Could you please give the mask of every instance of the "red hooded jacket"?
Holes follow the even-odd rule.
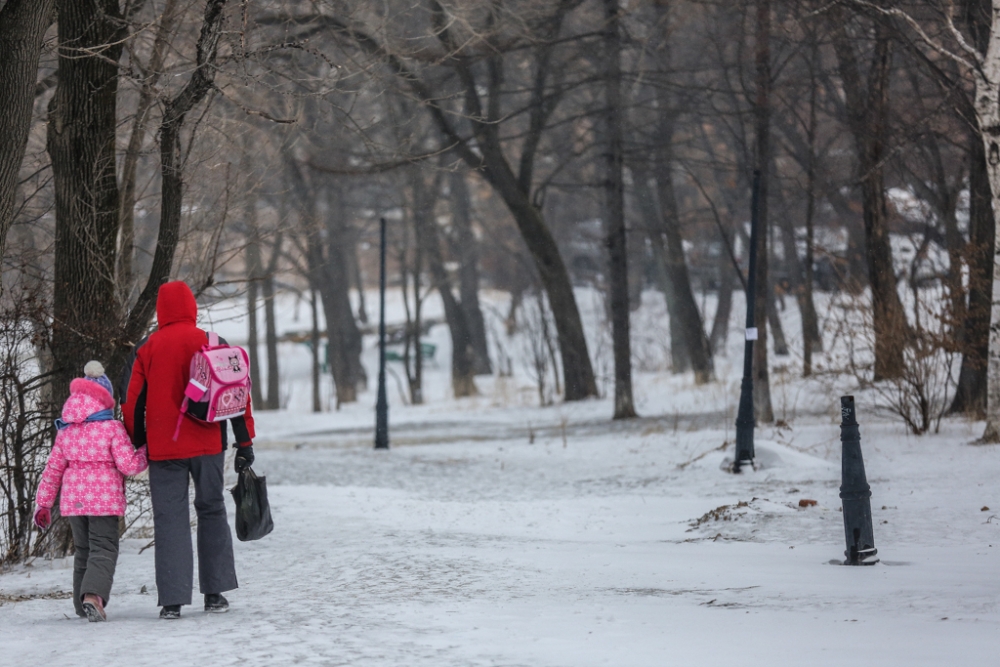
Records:
[[[191,357],[207,342],[207,333],[196,326],[197,305],[193,294],[185,282],[177,281],[163,284],[158,290],[157,309],[158,330],[137,348],[128,385],[127,397],[121,408],[128,433],[136,445],[147,443],[149,459],[157,461],[189,458],[220,453],[224,448],[227,437],[224,423],[205,423],[183,416],[178,440],[173,439],[189,374]],[[242,446],[249,445],[255,435],[251,409],[248,403],[245,416],[231,420],[236,442]]]

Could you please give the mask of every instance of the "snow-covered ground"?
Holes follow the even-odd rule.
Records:
[[[939,434],[909,437],[899,423],[858,403],[880,564],[865,568],[844,567],[836,393],[854,390],[846,381],[793,382],[795,360],[775,376],[775,409],[789,427],[757,429],[758,471],[735,477],[719,469],[731,446],[738,389],[738,339],[719,363],[720,382],[696,388],[690,378],[647,369],[636,376],[640,420],[613,424],[609,399],[541,408],[529,377],[479,378],[481,397],[456,401],[448,396],[448,331],[437,326],[429,337],[441,346],[427,377],[428,405],[406,406],[390,380],[392,450],[372,451],[373,391],[339,412],[309,414],[306,351],[292,343],[282,347],[288,408],[258,415],[257,472],[267,476],[276,529],[260,542],[235,544],[241,587],[229,595],[233,610],[218,617],[187,607],[179,622],[158,621],[150,539],[125,539],[107,624],[93,626],[72,616],[70,561],[39,561],[0,575],[0,665],[92,664],[165,665],[493,665],[537,667],[704,665],[995,665],[1000,634],[1000,446],[971,446],[983,425],[946,419]],[[374,351],[366,338],[365,362],[374,379]],[[799,499],[817,500],[816,506],[799,508]]]

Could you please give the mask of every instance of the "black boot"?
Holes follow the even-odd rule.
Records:
[[[167,605],[162,607],[159,616],[160,619],[166,619],[168,620],[179,619],[181,615],[181,605]]]
[[[226,598],[220,594],[206,594],[204,597],[204,607],[206,612],[215,613],[222,613],[227,612],[229,608],[229,604]]]

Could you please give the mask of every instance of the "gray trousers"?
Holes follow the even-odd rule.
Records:
[[[188,501],[188,477],[194,481],[200,590],[202,594],[217,594],[237,588],[231,531],[228,523],[224,498],[224,453],[183,459],[149,462],[149,475],[154,524],[156,580],[159,606],[188,605],[192,603],[193,559]]]
[[[73,516],[68,518],[72,531],[75,549],[73,587],[73,599],[76,612],[79,616],[85,616],[82,604],[83,595],[92,594],[100,596],[106,605],[109,600],[119,551],[119,516]]]

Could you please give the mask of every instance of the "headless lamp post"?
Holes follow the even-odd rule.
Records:
[[[383,216],[380,220],[380,275],[379,292],[380,296],[379,315],[379,364],[378,387],[376,410],[375,449],[389,449],[388,426],[388,409],[386,392],[385,353],[386,338],[385,317],[386,265],[386,221]]]
[[[753,348],[758,336],[755,324],[755,278],[757,258],[757,241],[759,230],[759,199],[760,175],[759,171],[754,171],[752,189],[751,212],[751,227],[746,296],[747,304],[744,367],[736,426],[736,447],[732,469],[733,473],[739,473],[743,465],[748,464],[752,466],[755,455],[754,448],[754,435],[755,421],[753,395]]]

